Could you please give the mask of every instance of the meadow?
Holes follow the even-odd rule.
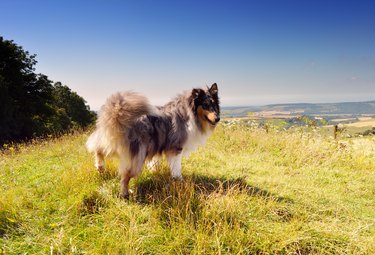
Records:
[[[165,162],[156,173],[144,168],[142,175],[130,182],[134,193],[128,201],[119,198],[119,182],[116,159],[107,160],[107,172],[102,176],[94,169],[92,156],[86,152],[84,144],[89,133],[78,133],[17,146],[9,145],[0,155],[0,254],[375,254],[375,136],[334,139],[318,128],[309,129],[299,128],[284,130],[236,121],[228,121],[220,124],[206,146],[201,148],[189,158],[183,160],[183,171],[184,181],[171,181]]]

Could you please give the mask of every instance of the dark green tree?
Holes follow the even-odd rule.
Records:
[[[63,132],[73,127],[84,127],[90,124],[95,118],[95,114],[89,110],[84,99],[68,88],[60,83],[53,84],[46,75],[35,73],[36,56],[31,54],[20,46],[9,40],[5,40],[0,36],[0,145],[6,141],[21,140],[51,134],[55,134]]]
[[[53,94],[55,106],[61,110],[63,109],[67,115],[71,120],[72,124],[81,127],[85,127],[92,123],[95,118],[95,113],[91,112],[89,108],[86,104],[86,101],[75,92],[71,91],[69,87],[60,83],[62,82],[55,82],[54,87]]]
[[[0,110],[0,140],[19,139],[32,136],[33,132],[33,124],[30,115],[35,112],[33,99],[41,93],[43,94],[43,88],[38,88],[39,85],[37,76],[34,72],[34,65],[36,64],[35,55],[31,55],[20,47],[11,41],[5,40],[0,36],[0,87],[1,93]]]

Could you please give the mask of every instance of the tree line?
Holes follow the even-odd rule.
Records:
[[[83,128],[88,126],[95,120],[96,114],[90,109],[85,100],[67,86],[57,82],[53,83],[46,75],[35,73],[36,55],[28,52],[11,40],[6,40],[0,37],[0,147],[5,142],[25,140],[37,137],[42,137],[51,134],[55,135],[63,133],[73,128]]]

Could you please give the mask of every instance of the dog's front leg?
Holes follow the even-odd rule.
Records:
[[[154,156],[147,164],[147,166],[152,172],[156,172],[160,167],[160,158],[158,156]]]
[[[176,153],[173,153],[167,154],[167,158],[169,165],[172,177],[174,179],[182,180],[183,178],[181,173],[181,169],[182,153],[180,152]]]

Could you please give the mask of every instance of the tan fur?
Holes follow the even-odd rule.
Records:
[[[96,131],[90,136],[86,144],[89,151],[92,152],[100,151],[103,156],[108,156],[115,153],[124,153],[124,148],[128,147],[123,138],[126,131],[134,122],[139,116],[153,112],[153,108],[149,103],[148,99],[142,95],[134,92],[119,92],[110,96],[102,107],[98,117],[96,125],[97,127]]]
[[[198,119],[202,128],[203,132],[206,132],[208,128],[209,123],[208,125],[206,118],[205,120],[205,112],[204,110],[200,105],[197,109]]]
[[[216,113],[208,111],[203,109],[202,106],[197,107],[198,119],[201,125],[203,131],[206,132],[206,131],[214,129],[214,127],[208,122],[206,118],[208,118],[210,121],[215,122]]]
[[[216,115],[216,113],[214,112],[205,111],[206,118],[207,117],[211,122],[215,123]]]

